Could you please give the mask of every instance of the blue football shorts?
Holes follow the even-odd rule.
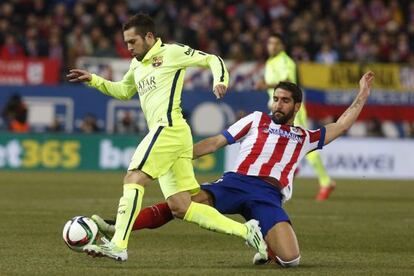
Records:
[[[223,175],[223,177],[214,182],[202,184],[201,188],[211,194],[214,200],[214,206],[221,214],[241,214],[246,220],[255,219],[259,221],[263,236],[266,236],[267,232],[277,223],[285,221],[290,223],[290,219],[285,211],[282,207],[282,195],[278,189],[257,177],[243,175],[232,172],[228,172]]]

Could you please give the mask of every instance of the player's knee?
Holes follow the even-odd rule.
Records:
[[[174,217],[181,219],[183,219],[184,218],[191,203],[191,197],[189,193],[187,192],[181,192],[167,198],[167,202],[170,209]]]
[[[185,216],[189,207],[189,203],[188,203],[185,201],[172,200],[168,199],[167,202],[172,213],[175,218],[183,219]],[[191,204],[191,201],[190,202]]]
[[[184,218],[186,213],[188,209],[188,206],[187,209],[184,205],[178,204],[174,204],[170,205],[169,203],[169,207],[172,213],[175,218],[183,219]]]
[[[151,180],[149,176],[148,176],[144,173],[138,170],[131,170],[133,171],[128,171],[125,175],[123,181],[124,184],[128,184],[133,183],[139,184],[142,186],[146,186]]]
[[[123,180],[124,184],[133,183],[135,183],[138,177],[137,174],[137,172],[133,171],[128,171],[125,175]]]
[[[294,258],[289,258],[281,259],[280,257],[276,256],[275,255],[276,261],[281,267],[285,268],[289,268],[298,266],[300,262],[300,255],[298,255]]]

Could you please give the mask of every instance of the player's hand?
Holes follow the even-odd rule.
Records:
[[[87,82],[92,80],[92,74],[87,71],[79,69],[72,69],[68,72],[70,73],[65,76],[68,78],[69,82]]]
[[[220,99],[223,98],[227,90],[227,87],[225,85],[221,84],[217,84],[214,88],[213,91],[214,95],[215,93],[216,99]]]
[[[264,80],[263,79],[259,80],[259,81],[255,83],[255,87],[253,87],[257,90],[263,90],[267,89],[267,86]]]
[[[359,84],[360,88],[360,93],[363,93],[367,95],[367,97],[370,93],[371,87],[372,87],[372,83],[375,77],[375,75],[372,71],[368,71],[368,72],[364,74],[360,80]]]

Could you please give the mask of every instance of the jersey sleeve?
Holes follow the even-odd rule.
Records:
[[[185,68],[188,67],[202,67],[206,68],[209,67],[213,75],[214,82],[213,85],[222,84],[228,87],[229,75],[227,69],[223,61],[219,56],[206,53],[203,52],[182,44],[174,44],[170,45],[171,49],[171,53],[175,63],[177,67]]]
[[[307,134],[308,138],[307,140],[306,138],[307,143],[306,144],[306,148],[307,152],[310,152],[314,150],[321,149],[323,148],[325,139],[325,135],[326,131],[325,127],[322,127],[322,128],[315,130],[305,130]]]
[[[237,121],[233,124],[227,129],[222,131],[222,135],[227,139],[228,143],[228,144],[232,144],[238,141],[244,137],[249,131],[251,129],[254,118],[254,113],[252,113]]]
[[[97,75],[92,74],[92,80],[86,85],[96,88],[104,94],[122,100],[126,100],[131,98],[135,94],[137,90],[136,90],[133,72],[132,65],[127,72],[123,77],[121,81],[115,82],[107,80]]]

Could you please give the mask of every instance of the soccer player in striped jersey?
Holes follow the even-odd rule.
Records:
[[[267,49],[269,56],[265,66],[265,75],[263,80],[256,83],[256,89],[266,89],[269,96],[269,109],[271,109],[273,98],[273,89],[276,84],[281,81],[289,81],[297,84],[297,70],[296,65],[292,58],[288,56],[285,50],[285,43],[282,35],[275,33],[268,38],[267,45]],[[320,201],[328,199],[329,195],[334,189],[336,184],[329,176],[318,152],[312,152],[305,157],[318,176],[320,188],[318,193],[315,199]],[[307,115],[304,102],[301,106],[295,118],[295,125],[307,128],[308,126],[307,119]]]
[[[89,255],[104,256],[122,261],[127,260],[127,246],[130,233],[141,207],[145,186],[155,179],[159,180],[161,189],[170,209],[175,217],[197,224],[203,228],[240,237],[261,253],[263,257],[267,256],[266,246],[257,221],[253,220],[243,224],[227,218],[212,207],[191,201],[191,196],[199,192],[200,186],[195,178],[192,165],[193,147],[191,131],[182,114],[181,105],[181,95],[186,67],[192,66],[209,67],[214,75],[213,92],[217,98],[222,98],[226,92],[228,81],[228,73],[223,61],[220,57],[202,52],[180,44],[166,44],[155,36],[155,24],[148,15],[138,14],[129,19],[123,27],[124,39],[133,57],[128,71],[120,82],[108,81],[101,77],[79,69],[70,70],[68,77],[71,82],[84,82],[105,94],[123,100],[129,99],[137,93],[139,95],[140,103],[148,124],[149,132],[139,144],[133,156],[123,182],[123,194],[119,202],[114,235],[110,241],[106,240],[103,245],[88,245],[84,249]]]
[[[294,126],[294,119],[300,107],[302,99],[302,92],[299,87],[292,83],[286,82],[280,82],[276,87],[273,94],[272,115],[261,112],[254,112],[236,122],[220,134],[200,141],[194,147],[194,158],[198,158],[204,155],[214,152],[225,145],[240,142],[240,150],[233,170],[224,174],[222,178],[214,182],[202,185],[202,189],[192,200],[213,206],[222,213],[229,214],[241,214],[246,220],[255,219],[260,222],[262,233],[268,245],[270,258],[263,258],[256,254],[253,260],[255,264],[263,264],[272,260],[283,267],[298,266],[300,259],[300,254],[297,239],[287,214],[282,207],[282,203],[291,198],[293,189],[293,174],[300,161],[307,153],[321,148],[346,132],[356,120],[369,96],[374,75],[371,71],[361,76],[359,92],[352,104],[339,118],[336,122],[316,130],[310,130]],[[146,228],[157,228],[172,219],[172,215],[166,203],[161,203],[142,210],[133,228],[135,230]],[[92,218],[97,222],[100,231],[109,236],[114,232],[113,226],[94,214]]]

